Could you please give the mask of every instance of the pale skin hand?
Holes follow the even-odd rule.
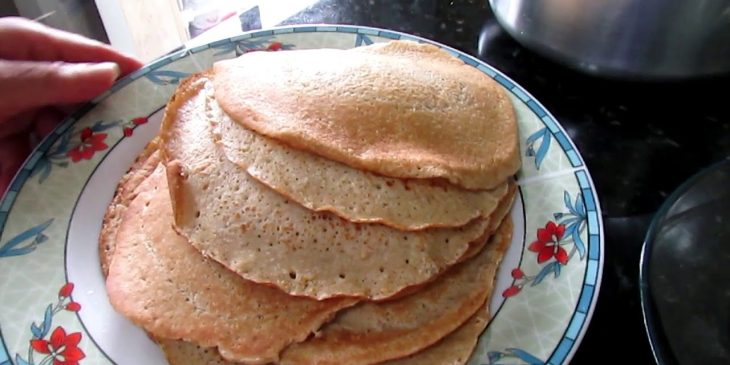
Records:
[[[73,34],[50,28],[38,23],[20,18],[0,18],[0,197],[4,192],[14,175],[32,149],[32,142],[48,134],[63,117],[72,105],[89,100],[102,93],[110,87],[118,77],[127,74],[143,66],[138,60],[114,50],[108,45]]]

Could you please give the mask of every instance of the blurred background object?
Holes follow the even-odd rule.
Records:
[[[605,1],[583,0],[489,0],[498,22],[520,43],[540,53],[588,73],[634,78],[670,78],[712,75],[730,71],[730,0],[625,0]]]
[[[204,43],[213,40],[232,36],[242,31],[237,16],[253,10],[258,11],[261,26],[273,26],[316,1],[312,0],[270,0],[266,1],[248,0],[94,0],[110,42],[114,47],[136,55],[145,62],[150,61],[202,35],[206,35],[199,43]]]
[[[135,55],[143,61],[148,62],[178,48],[200,36],[206,36],[191,44],[203,43],[220,38],[229,37],[241,32],[241,23],[238,18],[249,13],[257,20],[256,28],[273,26],[315,3],[317,0],[269,0],[265,1],[253,0],[0,0],[0,16],[20,16],[37,20],[55,28],[62,29],[110,44],[121,51]]]
[[[62,29],[104,42],[108,42],[108,39],[94,1],[90,0],[0,0],[0,16],[22,16],[31,19],[37,19],[45,24],[55,28]]]

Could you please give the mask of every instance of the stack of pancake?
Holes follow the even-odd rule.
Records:
[[[115,309],[148,332],[162,348],[171,364],[461,364],[467,361],[490,317],[487,309],[497,267],[511,240],[512,224],[507,216],[516,190],[512,177],[520,165],[514,110],[503,90],[485,75],[434,46],[399,41],[347,50],[313,50],[249,53],[235,59],[216,63],[213,68],[183,81],[168,104],[159,137],[149,145],[120,183],[105,218],[99,245],[110,300]]]

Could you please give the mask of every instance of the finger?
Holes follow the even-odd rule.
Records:
[[[34,126],[34,134],[39,142],[54,130],[57,125],[63,120],[66,115],[67,114],[56,108],[49,107],[41,110],[37,113],[33,122]]]
[[[3,139],[4,137],[23,133],[24,134],[28,134],[33,128],[33,121],[35,118],[37,111],[35,110],[29,110],[12,116],[12,118],[3,118],[2,105],[3,102],[0,99],[0,139]]]
[[[19,169],[31,150],[27,139],[20,136],[16,136],[14,137],[8,137],[4,139],[0,139],[0,195],[5,192],[16,173]]]
[[[89,100],[100,94],[112,86],[119,73],[118,65],[108,62],[96,64],[76,64],[56,62],[52,63],[44,62],[7,61],[0,60],[0,95],[4,95],[0,100],[0,122],[19,113],[32,108],[51,105],[75,103]]]
[[[55,61],[78,62],[113,62],[119,64],[122,76],[142,67],[142,63],[133,57],[122,53],[114,49],[109,45],[71,33],[51,28],[39,23],[22,18],[12,17],[0,18],[0,58],[10,60]]]

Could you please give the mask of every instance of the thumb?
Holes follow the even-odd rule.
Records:
[[[102,93],[112,85],[120,73],[119,67],[113,62],[93,63],[35,62],[21,61],[8,61],[0,60],[0,96],[0,122],[21,112],[38,107],[87,101]]]

